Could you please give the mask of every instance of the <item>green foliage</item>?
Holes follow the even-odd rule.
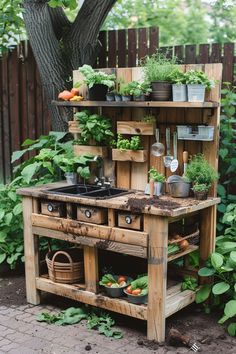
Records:
[[[139,83],[141,82],[134,81],[132,81],[126,84],[120,85],[120,93],[124,95],[132,95],[136,97],[138,97],[142,95],[148,95],[151,91],[151,89],[149,83],[145,82]]]
[[[141,64],[143,67],[145,80],[148,82],[163,81],[167,81],[172,82],[172,78],[179,70],[176,64],[177,64],[177,58],[173,57],[169,59],[166,55],[162,53],[157,51],[157,53],[156,53],[151,56],[147,56],[142,60]]]
[[[165,176],[163,174],[159,173],[158,172],[153,166],[149,171],[148,174],[149,172],[150,179],[154,180],[156,182],[164,183],[165,181]]]
[[[68,151],[66,154],[60,154],[55,156],[53,160],[56,165],[65,173],[76,172],[84,179],[89,179],[91,176],[89,166],[87,166],[88,163],[94,161],[94,156],[87,155],[75,156],[73,152],[71,150],[70,154]]]
[[[221,138],[220,143],[219,158],[220,182],[218,186],[218,194],[221,198],[221,202],[218,206],[218,220],[217,227],[218,233],[223,232],[228,226],[224,217],[228,204],[236,204],[236,197],[233,193],[232,187],[236,185],[236,146],[235,142],[236,136],[236,132],[235,125],[236,121],[235,114],[236,102],[236,98],[235,87],[231,87],[229,83],[225,83],[225,87],[222,91],[223,97],[221,101],[222,109],[220,120],[220,132]]]
[[[210,187],[215,180],[216,180],[218,176],[216,172],[212,166],[211,166],[201,153],[193,156],[189,163],[185,174],[188,179],[195,184],[204,184]]]
[[[209,90],[214,87],[216,81],[208,79],[207,75],[203,72],[199,70],[188,70],[184,75],[185,80],[186,84],[200,84],[204,86],[207,90]]]
[[[99,310],[94,310],[89,312],[88,308],[77,308],[71,307],[67,309],[56,314],[52,314],[45,312],[42,313],[37,316],[37,321],[41,322],[45,322],[49,324],[54,324],[63,326],[64,325],[70,325],[78,323],[82,320],[87,320],[87,329],[93,329],[98,330],[99,333],[104,335],[107,337],[112,337],[116,339],[119,339],[123,337],[122,332],[114,330],[112,327],[114,326],[115,322],[110,315],[106,313]]]
[[[143,295],[147,295],[148,293],[148,276],[146,275],[138,277],[136,280],[135,280],[131,282],[131,289],[132,291],[137,289],[141,289],[142,290],[140,294],[141,296]]]
[[[180,71],[175,71],[172,75],[172,80],[173,84],[179,85],[184,84],[186,84],[186,80],[185,73],[184,73]]]
[[[48,3],[49,6],[53,8],[58,7],[62,7],[70,9],[68,10],[73,10],[77,9],[78,6],[77,1],[78,0],[50,0]]]
[[[179,252],[180,248],[178,244],[168,244],[168,256],[169,256],[178,252]]]
[[[93,68],[89,65],[84,64],[83,66],[79,68],[79,71],[83,74],[85,78],[84,81],[88,86],[88,88],[92,88],[95,84],[102,84],[106,86],[108,86],[108,88],[114,87],[115,81],[116,78],[114,74],[107,74],[103,72],[93,70]]]
[[[121,134],[118,134],[117,142],[113,142],[113,145],[117,147],[117,149],[122,150],[140,150],[142,149],[141,145],[141,141],[139,136],[133,136],[129,139],[125,139]]]
[[[183,291],[188,289],[189,290],[195,291],[197,289],[198,285],[197,279],[193,277],[189,276],[185,276],[182,282],[181,286],[181,290]]]
[[[7,262],[11,268],[15,268],[16,265],[23,260],[23,228],[22,205],[21,197],[16,194],[16,190],[21,187],[26,187],[35,185],[39,185],[55,181],[60,179],[60,172],[54,162],[55,157],[59,154],[65,154],[72,149],[72,141],[63,142],[66,136],[66,133],[54,132],[50,132],[49,136],[42,136],[35,141],[28,139],[21,145],[26,149],[13,153],[12,162],[16,161],[27,152],[36,150],[38,154],[19,165],[15,169],[15,173],[13,181],[9,184],[0,186],[0,263]],[[48,243],[45,247],[44,241],[42,246],[44,249],[48,247]]]
[[[208,192],[209,188],[209,185],[205,184],[201,184],[195,183],[197,184],[194,184],[193,188],[192,188],[194,192]]]
[[[107,118],[97,114],[91,114],[88,110],[84,110],[75,114],[75,118],[79,121],[79,125],[81,130],[81,138],[80,143],[83,144],[88,144],[90,139],[93,139],[99,145],[109,145],[113,136],[113,134],[111,130],[111,121]]]
[[[216,244],[216,252],[212,253],[207,262],[206,267],[200,269],[198,273],[202,277],[206,276],[206,277],[214,275],[215,282],[213,283],[202,286],[197,293],[196,298],[196,302],[199,303],[204,302],[211,295],[214,299],[214,306],[224,306],[224,315],[219,321],[220,325],[232,318],[236,318],[236,222],[235,209],[231,209],[233,217],[229,219],[231,224],[231,229],[230,233],[217,237]],[[230,335],[235,335],[235,323],[233,322],[228,327],[228,331]]]

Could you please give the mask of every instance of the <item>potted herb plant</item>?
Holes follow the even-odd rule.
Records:
[[[106,94],[108,90],[109,87],[109,89],[113,87],[114,87],[115,78],[116,78],[114,74],[106,74],[105,72],[97,71],[96,71],[89,65],[86,65],[86,64],[79,68],[80,72],[84,75],[84,83],[86,83],[88,87],[89,99],[89,100],[100,101],[105,101],[106,99]]]
[[[94,155],[100,155],[104,157],[107,155],[107,146],[110,144],[113,137],[111,121],[107,118],[103,116],[96,114],[90,113],[87,109],[82,111],[75,114],[75,118],[79,123],[79,127],[81,131],[80,135],[80,139],[75,142],[74,150],[76,154],[90,153]]]
[[[110,102],[115,101],[115,92],[113,89],[111,92],[109,89],[106,95],[106,101]]]
[[[198,194],[200,191],[200,195],[199,198],[204,198],[206,199],[209,190],[214,181],[216,181],[218,177],[218,175],[214,168],[207,161],[202,154],[198,154],[193,156],[189,163],[185,174],[188,179],[192,182],[193,186],[193,190],[196,197],[198,200]],[[204,197],[203,197],[203,193],[201,192],[204,192]]]
[[[120,88],[120,93],[122,97],[122,101],[131,101],[132,99],[132,87],[131,83],[125,83],[127,84],[122,84]]]
[[[129,83],[130,89],[130,93],[132,94],[134,102],[135,101],[145,101],[148,97],[151,91],[150,84],[146,82],[144,82],[140,83],[136,81],[133,81]]]
[[[114,147],[112,150],[112,159],[116,161],[125,161],[142,162],[146,161],[147,157],[147,151],[143,149],[141,145],[141,141],[139,136],[133,136],[129,139],[125,138],[120,134],[118,134],[118,136],[117,141],[113,141],[113,145]]]
[[[171,98],[172,78],[174,74],[178,69],[176,56],[170,59],[165,55],[161,53],[157,52],[151,56],[146,56],[142,63],[144,72],[145,81],[150,82],[152,90],[151,97],[152,101],[169,101]]]
[[[179,71],[175,71],[172,76],[173,83],[172,86],[172,95],[173,101],[178,102],[183,102],[187,101],[187,89],[185,75],[184,73]]]
[[[154,195],[155,195],[159,196],[163,194],[163,189],[165,180],[165,176],[157,171],[153,166],[149,171],[150,180],[153,180],[154,182]]]
[[[187,85],[188,99],[189,102],[204,102],[205,98],[205,91],[210,89],[214,87],[215,83],[215,81],[214,80],[210,80],[204,72],[196,70],[190,70],[184,74],[185,78],[185,81]]]

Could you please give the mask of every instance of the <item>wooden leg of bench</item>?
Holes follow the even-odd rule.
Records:
[[[31,216],[32,212],[37,212],[37,201],[29,197],[24,197],[23,200],[24,227],[24,241],[25,263],[26,290],[27,301],[32,304],[36,305],[40,303],[40,291],[36,287],[36,279],[39,275],[39,240],[38,236],[33,235],[32,228]]]
[[[84,264],[85,278],[86,290],[95,293],[97,293],[98,289],[98,264],[97,249],[94,247],[84,246]]]
[[[147,336],[149,340],[155,340],[159,342],[164,342],[165,338],[165,318],[166,298],[167,276],[167,258],[168,236],[168,218],[156,216],[145,216],[144,227],[145,225],[145,231],[149,234],[148,257],[148,280],[149,284],[148,303],[147,330]]]

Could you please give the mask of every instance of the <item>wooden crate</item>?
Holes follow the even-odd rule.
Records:
[[[81,128],[80,130],[79,123],[76,121],[68,121],[68,128],[69,132],[73,134],[77,134],[81,133]]]
[[[139,121],[118,121],[117,124],[117,133],[123,134],[123,135],[127,134],[134,135],[154,135],[156,126],[155,123],[150,123]]]
[[[60,202],[42,201],[41,204],[41,212],[42,214],[57,217],[64,217],[66,214],[66,206],[65,204]]]
[[[102,156],[103,158],[107,157],[108,153],[108,151],[107,147],[101,146],[96,146],[78,145],[74,145],[74,151],[75,155],[80,156],[78,155],[83,155],[90,154],[96,156]]]
[[[126,150],[112,149],[112,160],[117,161],[122,161],[141,162],[145,162],[147,159],[147,151],[145,150]]]
[[[101,208],[94,208],[87,206],[81,206],[77,207],[77,220],[81,221],[85,221],[91,223],[99,224],[103,224],[107,223],[108,215],[107,209]]]
[[[131,229],[137,230],[141,230],[142,226],[142,215],[138,215],[127,213],[119,213],[118,216],[118,227],[126,228]]]

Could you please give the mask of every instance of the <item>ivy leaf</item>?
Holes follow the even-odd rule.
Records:
[[[221,254],[214,252],[213,254],[212,252],[211,258],[211,262],[212,266],[216,269],[220,268],[223,264],[224,260],[223,256]]]
[[[223,148],[219,150],[219,154],[222,159],[224,160],[224,159],[228,154],[228,149],[227,148]]]

